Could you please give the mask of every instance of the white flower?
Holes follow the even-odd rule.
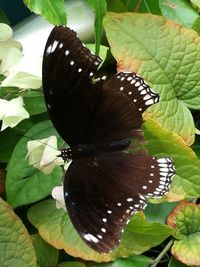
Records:
[[[20,122],[25,119],[30,117],[28,113],[23,106],[24,105],[22,97],[17,97],[19,98],[15,98],[9,101],[8,100],[0,99],[0,120],[2,120],[2,124],[1,131],[9,127],[13,128],[14,127]]]
[[[11,86],[16,87],[23,89],[36,89],[41,87],[42,81],[41,75],[42,71],[42,56],[38,56],[30,54],[26,55],[22,55],[22,47],[20,43],[12,39],[13,32],[11,28],[6,24],[0,23],[0,73],[7,77],[1,82],[1,87],[7,87]]]
[[[9,74],[9,69],[14,65],[18,63],[23,56],[22,53],[22,47],[20,43],[12,39],[12,34],[13,34],[12,30],[8,25],[1,23],[0,24],[0,69],[0,73],[6,76]]]
[[[3,87],[7,87],[12,86],[17,87],[23,89],[37,89],[41,87],[42,83],[42,76],[41,78],[42,70],[42,57],[29,55],[26,55],[20,59],[17,64],[9,68],[9,73],[6,79],[4,79],[1,85]]]
[[[29,163],[46,174],[47,174],[51,173],[55,166],[59,165],[63,165],[64,163],[63,158],[57,156],[61,154],[59,150],[57,150],[57,141],[56,136],[51,136],[49,137],[44,139],[32,141],[27,142],[27,148],[28,152],[27,156],[29,157]]]
[[[63,186],[57,186],[53,188],[52,192],[52,196],[56,201],[56,206],[58,209],[62,208],[66,210],[65,202],[64,199]]]

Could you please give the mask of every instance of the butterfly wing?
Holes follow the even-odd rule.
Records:
[[[43,88],[45,100],[50,117],[55,127],[63,139],[70,145],[81,143],[83,143],[91,116],[93,112],[95,93],[91,78],[96,71],[101,61],[99,57],[92,55],[90,51],[86,48],[83,45],[77,36],[76,33],[68,28],[60,26],[56,26],[52,31],[47,41],[44,53],[43,60],[42,75],[43,79]]]
[[[134,138],[138,139],[138,135],[143,121],[142,118],[142,113],[150,106],[159,101],[159,97],[157,93],[154,92],[144,80],[143,78],[139,76],[134,73],[118,73],[108,80],[103,83],[102,88],[102,93],[101,98],[97,106],[93,117],[91,122],[89,126],[88,135],[87,139],[94,143],[98,142],[119,140],[125,138]]]
[[[92,248],[101,253],[107,253],[119,244],[120,237],[122,230],[129,219],[136,211],[144,209],[146,205],[146,196],[154,196],[158,197],[164,195],[169,189],[171,179],[174,174],[173,164],[171,158],[163,158],[157,159],[148,155],[145,151],[139,151],[134,154],[123,152],[116,152],[101,155],[92,159],[86,158],[73,161],[70,166],[66,174],[64,181],[64,191],[66,206],[71,220],[73,224],[83,240]]]
[[[97,143],[107,141],[112,141],[130,137],[137,136],[140,127],[142,123],[142,112],[149,106],[158,102],[158,95],[154,93],[141,77],[133,73],[118,73],[105,82],[101,81],[94,84],[92,78],[102,60],[98,57],[92,54],[87,48],[86,49],[76,35],[76,33],[68,28],[60,26],[56,26],[51,33],[49,37],[45,48],[43,62],[43,87],[46,104],[52,121],[55,127],[61,136],[70,146],[82,143]]]

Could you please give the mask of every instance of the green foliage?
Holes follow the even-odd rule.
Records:
[[[171,234],[173,233],[172,229],[165,225],[157,223],[150,223],[146,221],[142,213],[138,213],[133,217],[122,235],[119,247],[107,254],[100,254],[89,248],[78,235],[65,211],[62,209],[57,209],[53,200],[45,200],[31,207],[28,213],[29,220],[34,226],[45,241],[58,249],[64,249],[67,253],[76,257],[80,257],[86,260],[92,260],[97,262],[108,261],[124,256],[128,256],[142,253],[150,248],[159,244]]]
[[[2,169],[7,171],[5,185],[0,171],[0,190],[4,199],[0,199],[0,266],[53,267],[147,267],[168,262],[168,267],[200,266],[199,246],[200,242],[200,207],[195,202],[200,196],[200,137],[194,134],[200,132],[194,128],[199,126],[200,94],[200,18],[199,13],[200,5],[198,0],[187,1],[183,0],[98,0],[76,1],[76,14],[66,13],[64,0],[24,0],[25,5],[33,12],[40,15],[51,24],[66,24],[68,16],[78,19],[82,10],[79,3],[95,14],[94,26],[95,32],[95,44],[86,45],[105,60],[99,72],[111,74],[116,67],[113,60],[108,59],[109,49],[117,62],[117,71],[133,71],[139,73],[152,87],[160,95],[160,102],[145,111],[143,129],[146,142],[145,146],[150,154],[158,157],[167,156],[172,157],[175,163],[176,173],[169,193],[160,199],[149,198],[147,207],[145,211],[136,213],[125,228],[118,247],[108,254],[99,254],[88,247],[79,236],[72,225],[67,213],[63,208],[57,209],[56,202],[50,197],[53,187],[61,185],[63,177],[63,170],[58,165],[51,173],[47,175],[30,165],[27,156],[27,141],[41,139],[54,135],[58,138],[58,147],[62,148],[63,142],[48,119],[41,86],[41,58],[35,65],[34,58],[25,61],[25,69],[19,69],[15,74],[11,70],[12,66],[16,66],[20,60],[24,59],[21,44],[12,39],[12,30],[6,25],[1,24],[0,45],[0,99],[11,100],[20,96],[23,98],[24,107],[31,117],[22,121],[15,127],[0,131],[0,165]],[[0,22],[10,24],[4,11],[0,9]],[[104,35],[104,29],[108,40],[105,46],[101,45]],[[31,65],[36,66],[36,72],[28,70]],[[171,258],[167,254],[172,243]],[[157,253],[156,260],[154,250],[155,245]],[[170,240],[166,246],[166,239]],[[148,257],[142,254],[147,252]]]
[[[56,25],[60,24],[65,25],[67,22],[66,17],[66,13],[65,9],[64,0],[55,0],[57,1],[51,0],[42,0],[44,1],[36,0],[24,0],[24,2],[31,11],[35,13],[43,16],[48,22],[53,24]]]
[[[36,255],[37,261],[37,267],[43,267],[56,266],[56,265],[58,261],[58,250],[51,246],[47,243],[37,234],[31,236],[34,248],[35,248]]]
[[[168,21],[160,17],[148,14],[126,13],[116,14],[118,13],[107,13],[104,23],[106,34],[111,47],[111,51],[118,63],[118,71],[132,71],[138,73],[159,93],[161,101],[157,104],[148,109],[148,116],[154,119],[161,124],[164,129],[178,133],[189,144],[193,143],[194,139],[195,129],[194,122],[189,108],[195,109],[199,109],[200,97],[200,82],[199,78],[200,58],[200,37],[191,30],[181,27],[177,27],[177,24]]]
[[[50,135],[58,135],[50,122],[46,121],[47,122],[42,122],[35,125],[22,137],[15,147],[8,165],[7,169],[6,188],[7,200],[13,207],[17,207],[23,205],[36,202],[37,201],[44,198],[49,195],[54,187],[61,184],[62,175],[62,171],[60,167],[57,167],[53,172],[48,175],[44,175],[44,174],[33,167],[29,165],[27,157],[27,142],[31,139],[39,139],[47,137]]]
[[[200,227],[199,223],[200,217],[200,206],[194,203],[191,203],[186,201],[182,201],[173,211],[168,218],[168,224],[176,229],[175,236],[178,240],[175,241],[171,251],[174,256],[182,262],[188,265],[192,265],[199,266],[200,264],[200,256],[198,252],[200,241]]]
[[[1,239],[0,246],[0,266],[10,267],[11,266],[32,267],[36,267],[36,257],[32,242],[30,237],[27,231],[20,218],[18,218],[9,205],[0,198],[0,241]]]
[[[101,38],[103,29],[103,18],[105,14],[107,8],[107,4],[106,0],[97,1],[95,0],[88,0],[89,5],[94,9],[95,13],[95,24],[94,22],[95,30],[96,47],[95,51],[96,55],[99,55],[100,46],[101,42]]]
[[[175,21],[180,23],[186,27],[191,28],[194,22],[199,16],[197,11],[192,7],[188,1],[184,0],[169,0],[171,1],[163,0],[159,0],[160,8],[162,12],[163,15],[167,18]]]

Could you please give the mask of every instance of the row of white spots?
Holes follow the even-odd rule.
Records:
[[[47,47],[46,52],[47,55],[53,53],[57,47],[58,43],[57,39],[56,41],[55,39],[54,42]]]
[[[161,158],[157,159],[158,164],[160,173],[160,178],[158,187],[157,187],[153,193],[148,193],[148,196],[155,196],[153,195],[157,196],[155,197],[162,196],[168,192],[172,177],[175,174],[174,165],[171,159],[166,157],[167,158]]]
[[[130,84],[135,86],[138,90],[140,94],[140,95],[144,95],[143,100],[145,101],[145,105],[148,106],[149,106],[157,102],[158,102],[158,95],[154,92],[150,88],[140,76],[136,75],[133,73],[120,73],[117,75],[117,79],[119,79],[124,82],[125,78],[130,82]],[[120,86],[120,91],[122,91],[124,90],[124,86]],[[132,95],[133,92],[129,90],[128,95]],[[139,111],[142,111],[142,107],[138,108]],[[138,100],[136,99],[132,100],[135,102]]]
[[[60,50],[63,46],[63,43],[60,43],[58,46],[58,42],[57,40],[53,40],[55,41],[51,44],[49,46],[46,51],[47,54],[53,53],[57,47],[57,45]],[[100,58],[96,58],[95,62],[94,60],[94,65],[97,65],[95,66],[99,65],[100,61],[101,63],[101,59]],[[64,56],[68,56],[70,53],[71,52],[67,49],[66,49],[64,54],[66,55]],[[72,66],[75,64],[74,60],[71,60],[69,64]],[[78,72],[80,73],[82,72],[82,68],[78,68]],[[92,72],[90,72],[89,76],[91,77],[95,74]],[[103,76],[102,79],[106,79],[106,76]]]

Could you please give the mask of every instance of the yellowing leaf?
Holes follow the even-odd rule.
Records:
[[[125,257],[135,254],[140,254],[152,247],[157,245],[169,236],[174,231],[169,227],[159,223],[150,223],[146,221],[142,212],[138,212],[130,221],[121,237],[120,245],[110,253],[106,254],[99,254],[86,245],[84,241],[80,237],[74,228],[68,216],[67,212],[63,209],[57,209],[54,200],[45,200],[31,207],[28,212],[28,220],[38,229],[39,233],[45,241],[49,243],[57,249],[64,249],[69,254],[75,257],[79,257],[88,260],[92,260],[98,262],[115,260],[116,258]]]
[[[172,253],[175,258],[184,263],[188,265],[195,265],[200,266],[200,256],[199,252],[200,242],[200,205],[186,201],[182,201],[172,212],[169,216],[167,221],[170,226],[175,228],[176,232],[175,236],[180,240],[175,241],[172,249]]]
[[[189,108],[196,109],[200,109],[200,38],[198,34],[192,30],[183,27],[173,22],[162,17],[149,14],[125,13],[108,13],[104,20],[104,25],[107,37],[110,44],[112,53],[118,63],[118,71],[132,71],[141,75],[152,87],[160,96],[160,102],[148,109],[147,116],[156,120],[164,129],[177,133],[184,139],[187,144],[192,144],[194,140],[195,130],[194,122]]]
[[[8,204],[1,199],[0,200],[0,266],[8,267],[12,266],[29,267],[36,267],[36,257],[34,249],[32,244],[31,239],[25,227],[22,222],[17,216]]]

